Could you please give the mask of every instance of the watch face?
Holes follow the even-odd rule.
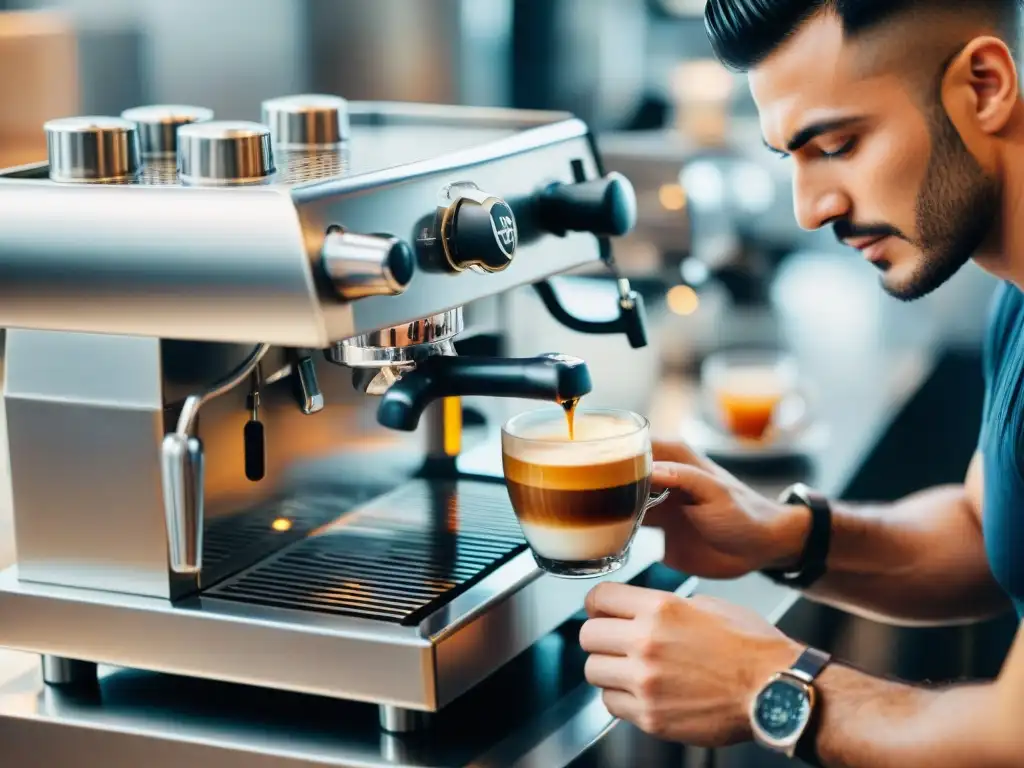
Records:
[[[765,687],[758,696],[754,708],[756,722],[769,738],[775,740],[784,740],[800,732],[810,717],[810,704],[807,694],[801,687],[785,680],[777,680]]]

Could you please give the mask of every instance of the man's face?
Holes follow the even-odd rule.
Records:
[[[882,285],[889,294],[906,301],[922,297],[948,280],[972,257],[996,223],[1001,192],[997,181],[983,172],[938,103],[938,71],[930,78],[909,78],[907,72],[869,66],[867,42],[844,41],[840,21],[828,13],[810,20],[787,44],[749,74],[766,144],[794,162],[794,207],[799,224],[807,230],[832,225],[839,240],[858,249],[883,273]],[[927,81],[935,93],[913,93]]]

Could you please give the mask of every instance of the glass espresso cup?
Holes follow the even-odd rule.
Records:
[[[666,500],[667,491],[652,499],[650,493],[653,462],[649,423],[644,417],[628,411],[608,409],[575,409],[572,438],[565,410],[557,406],[530,411],[511,418],[502,428],[502,452],[504,475],[512,507],[537,564],[552,575],[568,578],[591,578],[616,571],[626,563],[631,545],[646,510]]]

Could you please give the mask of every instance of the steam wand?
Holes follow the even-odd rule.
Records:
[[[175,573],[194,574],[200,572],[202,564],[204,475],[203,448],[201,440],[192,434],[199,411],[209,401],[231,390],[251,375],[270,348],[266,343],[256,346],[236,369],[204,392],[191,395],[185,400],[175,431],[164,436],[161,454],[163,493],[169,548],[170,567]]]

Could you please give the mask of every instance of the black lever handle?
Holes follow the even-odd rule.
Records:
[[[549,186],[539,193],[536,200],[537,215],[542,227],[553,234],[561,236],[569,231],[588,232],[600,236],[618,237],[627,234],[635,227],[637,219],[637,199],[632,185],[626,177],[613,171],[602,178],[572,184],[556,183]]]
[[[596,335],[625,334],[632,348],[637,349],[645,347],[647,343],[645,319],[645,307],[642,296],[632,289],[622,291],[620,286],[620,296],[618,304],[619,314],[615,319],[604,321],[585,320],[575,316],[563,307],[552,285],[546,280],[534,284],[534,288],[553,317],[564,326],[576,332]]]

